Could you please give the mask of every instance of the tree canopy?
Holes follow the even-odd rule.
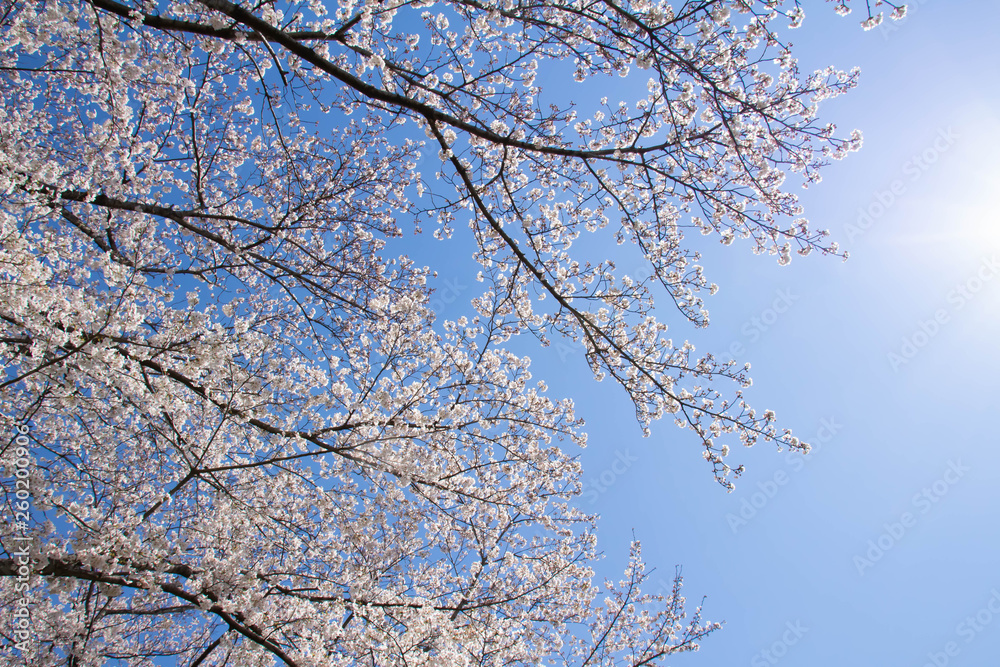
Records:
[[[573,450],[587,440],[570,400],[552,398],[507,343],[518,333],[581,344],[593,374],[623,387],[643,428],[667,415],[692,434],[718,482],[732,489],[731,444],[808,447],[744,399],[749,369],[668,337],[667,317],[707,326],[704,296],[713,291],[690,236],[699,233],[789,262],[793,253],[843,254],[825,231],[811,228],[791,187],[816,182],[822,166],[860,147],[861,137],[818,120],[818,103],[853,88],[859,73],[827,69],[804,75],[779,33],[804,19],[799,3],[774,0],[692,0],[682,3],[526,0],[231,2],[224,0],[7,1],[0,8],[0,329],[4,491],[0,600],[11,611],[30,595],[31,633],[0,629],[32,664],[349,665],[658,664],[720,626],[685,608],[678,575],[672,590],[651,594],[637,542],[621,582],[596,585],[594,518],[577,508],[581,469]],[[440,321],[430,307],[434,271],[395,251],[424,229],[448,243],[471,240],[482,286],[472,316]],[[583,247],[591,237],[605,244],[632,244],[649,264],[648,278],[636,279]],[[866,29],[882,19],[869,7]]]

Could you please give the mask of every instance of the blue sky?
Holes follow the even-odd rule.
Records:
[[[804,27],[790,35],[804,72],[830,65],[863,68],[860,88],[825,104],[820,118],[865,132],[864,150],[825,170],[823,182],[803,193],[808,217],[852,254],[848,262],[816,256],[794,259],[789,268],[737,247],[709,251],[703,260],[709,278],[723,288],[709,302],[711,328],[687,334],[700,350],[723,354],[737,343],[753,366],[754,385],[749,394],[759,409],[772,408],[795,433],[822,446],[805,458],[777,452],[770,444],[734,452],[732,460],[749,468],[731,495],[715,484],[694,440],[668,422],[655,425],[652,437],[643,440],[624,392],[610,383],[594,384],[581,354],[558,347],[532,350],[533,369],[557,396],[571,395],[588,424],[589,446],[582,455],[588,487],[582,506],[601,515],[602,576],[618,578],[634,531],[648,560],[668,583],[676,565],[683,565],[689,605],[706,595],[705,616],[726,626],[703,643],[702,651],[668,660],[669,665],[993,666],[1000,654],[1000,548],[997,525],[1000,453],[996,424],[1000,376],[1000,219],[995,208],[1000,174],[1000,49],[996,41],[1000,4],[927,0],[912,4],[908,19],[885,30],[861,31],[857,14],[839,19],[827,3],[809,3]]]
[[[1000,221],[994,207],[1000,173],[1000,118],[996,4],[926,0],[894,31],[861,32],[852,18],[842,20],[814,5],[804,27],[793,37],[804,71],[827,65],[863,68],[860,89],[827,104],[821,115],[847,130],[856,127],[865,131],[865,149],[826,170],[823,182],[805,194],[808,218],[830,230],[852,254],[848,263],[813,256],[778,268],[772,258],[730,252],[707,255],[704,266],[723,288],[710,305],[713,325],[698,338],[700,350],[728,349],[732,342],[744,343],[755,381],[751,395],[761,407],[773,407],[786,424],[823,446],[803,461],[763,445],[736,454],[750,469],[728,496],[709,481],[696,449],[669,424],[662,424],[644,441],[629,424],[629,406],[608,399],[614,388],[602,386],[578,397],[579,409],[588,416],[592,444],[584,456],[588,480],[611,468],[616,448],[637,459],[592,504],[602,516],[600,537],[611,573],[633,529],[644,544],[646,558],[667,576],[682,563],[691,603],[707,594],[706,616],[727,624],[696,653],[669,662],[678,665],[993,665],[1000,652],[1000,542],[996,531],[1000,461],[996,424],[1000,360]]]
[[[658,569],[652,580],[668,586],[676,565],[683,566],[690,608],[705,595],[705,618],[725,622],[723,630],[704,641],[701,652],[676,657],[669,666],[996,666],[1000,648],[1000,440],[996,424],[1000,394],[1000,158],[1000,3],[935,0],[913,2],[907,20],[863,33],[857,15],[839,19],[828,2],[809,2],[805,27],[789,34],[805,73],[829,65],[862,68],[861,87],[824,105],[820,118],[865,132],[864,150],[825,169],[823,182],[802,194],[813,226],[828,229],[852,257],[847,263],[814,255],[780,268],[773,257],[752,255],[747,247],[710,247],[703,261],[709,279],[722,287],[708,302],[713,324],[706,330],[677,329],[702,351],[752,362],[754,385],[747,395],[758,409],[775,408],[781,423],[817,447],[807,458],[766,445],[734,451],[731,460],[748,468],[731,495],[714,482],[695,439],[667,422],[655,424],[651,438],[642,438],[630,403],[619,386],[595,383],[580,351],[562,343],[546,349],[526,343],[536,378],[547,382],[554,397],[572,396],[587,425],[590,445],[582,454],[586,487],[580,506],[600,515],[599,545],[606,554],[599,576],[618,579],[633,535],[643,542],[645,561]],[[475,293],[475,264],[459,253],[411,236],[414,251],[445,259],[432,306],[452,318]],[[674,327],[677,315],[664,309],[662,317]]]

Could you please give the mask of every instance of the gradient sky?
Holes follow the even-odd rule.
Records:
[[[689,337],[698,350],[751,362],[754,385],[747,395],[757,410],[775,409],[780,423],[817,447],[805,458],[765,445],[735,450],[728,460],[748,467],[731,494],[715,483],[696,438],[665,420],[644,439],[623,389],[610,382],[596,384],[579,349],[518,343],[533,359],[532,371],[556,399],[569,395],[588,424],[582,509],[599,514],[599,545],[606,555],[598,576],[619,579],[633,535],[642,542],[644,558],[667,588],[676,566],[682,566],[690,609],[705,596],[704,617],[726,625],[703,642],[701,651],[666,661],[674,667],[798,666],[819,667],[990,667],[1000,664],[1000,272],[1000,1],[922,0],[912,3],[909,18],[865,33],[859,26],[861,7],[846,19],[835,16],[831,3],[812,0],[802,29],[788,34],[804,73],[828,66],[863,69],[860,88],[822,105],[820,119],[837,123],[843,137],[856,127],[865,133],[864,149],[825,169],[823,181],[802,194],[813,227],[828,229],[851,255],[849,262],[813,255],[781,268],[772,256],[753,256],[747,246],[711,246],[702,260],[708,279],[722,287],[707,303],[713,323],[703,331],[677,326],[675,338]],[[454,317],[475,293],[473,261],[426,239],[408,237],[415,259],[438,255],[437,305],[442,317]],[[674,330],[677,313],[662,309],[661,314]]]
[[[865,132],[864,149],[825,170],[823,182],[803,192],[808,217],[852,254],[848,262],[812,255],[780,268],[772,257],[752,255],[746,247],[712,249],[701,262],[722,291],[708,302],[713,324],[706,330],[686,332],[699,350],[723,355],[736,343],[753,367],[754,386],[748,394],[758,409],[775,408],[781,423],[820,447],[806,458],[778,452],[769,444],[733,452],[730,459],[749,468],[731,495],[715,484],[692,435],[663,422],[644,440],[621,388],[594,382],[580,353],[560,346],[531,349],[535,377],[546,380],[554,396],[572,396],[586,421],[591,443],[582,455],[589,490],[581,505],[601,515],[599,545],[606,555],[600,575],[619,579],[633,532],[643,542],[645,558],[668,583],[676,565],[682,565],[690,606],[706,595],[705,618],[726,622],[695,654],[681,655],[666,664],[682,666],[996,666],[1000,649],[1000,541],[998,534],[1000,341],[1000,223],[996,207],[1000,181],[1000,3],[926,0],[911,4],[910,16],[898,24],[864,33],[857,14],[839,19],[827,3],[808,3],[805,27],[790,34],[804,73],[826,66],[862,67],[862,85],[847,96],[824,103],[820,119]],[[470,283],[457,264],[441,274],[439,297],[458,297]]]

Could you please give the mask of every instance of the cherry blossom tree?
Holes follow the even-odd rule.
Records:
[[[731,489],[730,444],[808,447],[744,400],[748,369],[667,337],[667,314],[705,327],[708,283],[690,236],[696,232],[788,262],[793,253],[842,254],[824,231],[812,229],[786,182],[816,183],[821,166],[860,147],[861,137],[817,120],[818,104],[855,86],[857,73],[828,69],[803,76],[779,32],[804,20],[799,3],[776,0],[601,1],[453,0],[232,3],[228,0],[8,0],[0,6],[0,333],[4,490],[0,599],[8,613],[30,598],[30,632],[6,623],[0,633],[29,664],[348,665],[656,664],[720,627],[685,607],[679,580],[654,594],[636,542],[621,582],[597,585],[594,518],[577,508],[581,469],[573,451],[587,440],[570,401],[551,398],[508,343],[517,334],[579,343],[594,374],[624,388],[643,427],[667,415],[691,433],[719,482]],[[439,322],[430,306],[434,271],[397,252],[401,238],[426,229],[447,243],[472,245],[483,286],[468,317]],[[623,274],[606,256],[579,249],[587,238],[634,247],[651,267],[646,280]],[[654,317],[654,297],[674,304]],[[863,25],[882,20],[876,1]]]

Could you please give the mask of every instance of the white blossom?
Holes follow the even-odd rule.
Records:
[[[28,0],[12,4],[0,30],[0,349],[7,378],[0,390],[0,414],[6,434],[27,423],[35,513],[25,527],[36,563],[31,585],[39,666],[123,661],[250,665],[455,665],[562,664],[660,664],[720,627],[684,605],[679,586],[653,595],[638,543],[632,545],[621,585],[602,590],[594,583],[596,518],[578,509],[582,470],[576,455],[588,439],[571,400],[555,396],[507,344],[520,333],[577,344],[595,377],[619,384],[646,433],[654,421],[671,414],[727,491],[743,469],[726,463],[732,443],[809,447],[748,404],[749,364],[725,363],[668,334],[668,322],[709,325],[706,298],[718,291],[690,238],[692,225],[732,246],[788,262],[795,254],[840,254],[838,245],[807,225],[791,185],[816,182],[825,163],[861,148],[860,132],[843,136],[817,117],[822,103],[855,87],[859,73],[830,68],[802,76],[779,31],[803,21],[798,3],[773,0],[667,3],[639,0],[627,21],[612,4],[553,1],[529,10],[513,2],[395,4],[363,0],[252,3],[190,2],[82,4]],[[412,234],[432,234],[479,265],[451,285],[408,255],[420,250]],[[550,79],[572,67],[580,97],[634,66],[644,71],[636,83],[575,105]],[[630,243],[644,267],[629,272],[580,250]],[[0,466],[13,471],[16,448],[6,448]],[[13,580],[2,577],[0,595],[10,605]],[[9,545],[15,526],[7,521],[0,536]]]

